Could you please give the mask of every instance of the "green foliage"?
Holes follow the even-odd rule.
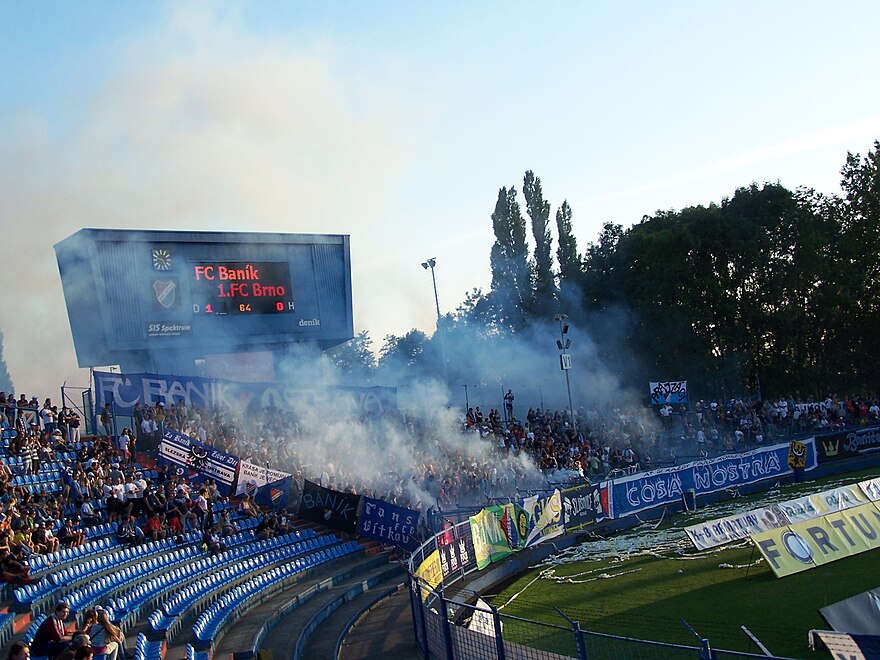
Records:
[[[797,390],[809,397],[820,383],[841,391],[873,386],[880,376],[880,340],[869,330],[880,321],[880,181],[877,143],[867,158],[849,155],[843,171],[843,198],[826,198],[808,190],[791,191],[778,184],[749,185],[718,205],[689,207],[679,211],[660,211],[624,232],[619,225],[606,224],[598,241],[587,249],[583,282],[585,311],[600,313],[619,305],[631,312],[625,334],[633,351],[646,359],[637,380],[686,377],[696,391],[757,391],[777,397]]]
[[[524,174],[523,189],[534,248],[530,258],[526,227],[515,187],[500,188],[491,218],[495,240],[490,253],[491,291],[471,290],[453,314],[446,317],[431,340],[414,329],[402,337],[387,336],[378,365],[404,365],[455,382],[467,379],[469,360],[560,310],[589,331],[607,368],[626,385],[641,388],[648,379],[688,379],[693,394],[706,397],[750,391],[773,397],[798,394],[805,397],[876,388],[880,372],[880,258],[880,142],[866,155],[848,154],[842,171],[841,196],[824,196],[807,189],[790,190],[777,183],[749,184],[715,205],[687,207],[679,211],[659,211],[627,229],[609,221],[583,255],[578,254],[569,202],[563,202],[556,214],[557,249],[554,269],[548,202],[544,198],[540,179],[530,170]],[[444,336],[457,351],[442,361]],[[461,351],[471,341],[473,357]]]
[[[556,223],[558,239],[557,259],[559,266],[560,289],[564,291],[569,288],[577,286],[581,272],[581,261],[577,249],[577,240],[572,231],[572,210],[566,199],[557,211],[556,216]]]
[[[515,188],[500,188],[492,218],[494,234],[496,239],[492,247],[490,257],[492,276],[491,299],[495,325],[500,329],[515,330],[523,327],[532,294],[532,276],[529,265],[525,223],[516,195]]]
[[[344,375],[368,380],[372,375],[376,367],[376,360],[372,350],[373,341],[370,337],[368,331],[361,331],[351,340],[326,351],[323,355]]]
[[[389,368],[402,367],[418,369],[425,362],[432,358],[434,350],[430,345],[427,335],[419,330],[413,329],[401,336],[387,335],[384,339],[384,344],[381,349],[378,363],[380,368]]]
[[[531,309],[532,313],[537,316],[547,316],[552,308],[555,297],[555,277],[553,273],[552,250],[552,242],[549,225],[550,203],[544,199],[540,179],[531,171],[527,171],[524,177],[523,192],[526,202],[527,211],[531,221],[533,239],[535,243],[534,252],[534,288]]]

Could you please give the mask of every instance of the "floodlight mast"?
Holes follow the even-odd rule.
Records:
[[[435,276],[434,269],[436,265],[436,258],[432,257],[421,264],[424,269],[430,268],[431,272],[434,293],[438,327],[440,322],[441,317],[439,305],[439,301]]]
[[[572,365],[571,355],[567,352],[571,345],[571,339],[566,337],[570,328],[567,315],[561,313],[554,315],[554,321],[559,322],[560,334],[560,339],[555,342],[560,352],[560,367],[564,371],[567,389],[569,406],[570,417],[572,428],[576,431],[576,426],[572,400],[569,372]]]

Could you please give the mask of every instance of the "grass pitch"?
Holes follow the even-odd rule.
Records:
[[[767,502],[783,500],[876,476],[876,470],[783,488],[774,494],[744,498],[700,510],[696,515],[680,516],[656,529],[649,523],[607,541],[585,543],[550,559],[517,578],[491,600],[505,614],[566,626],[565,620],[554,611],[554,606],[586,630],[694,646],[697,642],[681,623],[682,618],[715,648],[761,653],[739,627],[744,624],[773,654],[796,658],[816,658],[807,645],[807,631],[812,628],[828,628],[817,609],[880,585],[879,553],[875,550],[783,578],[777,578],[748,541],[705,552],[694,551],[682,528],[697,522],[730,514],[734,510],[745,510]],[[561,650],[552,640],[546,640],[543,649]]]

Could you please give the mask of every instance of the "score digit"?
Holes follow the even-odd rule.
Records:
[[[279,311],[279,312],[284,310],[284,304],[281,302],[277,302],[276,305],[276,310]]]
[[[250,312],[251,310],[251,305],[249,304],[240,304],[239,307],[239,311],[242,312]]]

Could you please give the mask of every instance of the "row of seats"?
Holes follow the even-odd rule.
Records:
[[[57,569],[60,565],[75,561],[79,562],[85,557],[90,555],[104,552],[117,545],[116,539],[111,537],[104,538],[105,534],[95,534],[95,538],[88,541],[79,546],[67,547],[55,552],[42,555],[31,555],[30,562],[32,573],[36,574],[45,569],[50,568]]]
[[[171,539],[152,541],[136,546],[123,548],[114,536],[88,541],[80,546],[69,548],[46,555],[34,555],[31,559],[32,570],[35,576],[47,568],[54,569],[47,579],[14,590],[13,595],[19,605],[41,609],[41,603],[61,585],[70,585],[111,569],[124,569],[125,565],[132,562],[137,562],[170,549],[178,547],[178,543]],[[235,523],[245,532],[258,524],[258,519],[246,519]],[[199,532],[191,531],[184,535],[182,540],[184,544],[193,544],[201,538]],[[89,529],[97,529],[99,533],[103,532],[114,533],[118,523],[107,523]],[[98,555],[94,558],[86,560],[90,555]],[[72,564],[62,569],[62,564]],[[107,552],[116,548],[116,552]]]
[[[203,557],[189,564],[175,568],[168,572],[151,578],[120,595],[110,601],[120,613],[120,620],[116,622],[124,628],[137,616],[144,605],[162,596],[162,594],[174,588],[179,588],[184,584],[196,578],[201,574],[227,563],[231,563],[240,559],[252,556],[283,543],[292,543],[301,542],[314,536],[312,529],[304,532],[293,532],[282,539],[247,543],[251,539],[246,532],[230,538],[227,546],[229,550],[221,555]]]
[[[104,599],[128,585],[133,585],[143,582],[146,576],[161,572],[178,564],[188,562],[199,554],[198,545],[201,535],[198,531],[192,531],[183,536],[183,545],[189,546],[188,552],[163,552],[173,547],[174,541],[168,539],[138,546],[125,548],[120,554],[125,558],[121,569],[92,580],[86,585],[65,596],[73,611],[82,610]],[[249,531],[242,531],[228,538],[229,545],[252,544],[253,536]],[[108,567],[95,569],[96,573],[106,571]],[[144,550],[146,545],[152,545],[154,549]],[[138,563],[126,565],[134,560]]]
[[[199,647],[210,644],[232,614],[241,611],[248,602],[257,598],[259,594],[266,592],[293,575],[326,562],[355,552],[361,549],[355,540],[343,544],[320,550],[314,553],[279,566],[245,581],[224,594],[199,617],[193,627],[193,633],[198,642]]]
[[[99,554],[88,560],[89,550],[99,547],[112,548],[108,543],[84,544],[80,548],[89,547],[79,555],[75,552],[68,553],[74,558],[70,566],[54,571],[43,580],[17,589],[12,593],[19,604],[33,606],[40,600],[61,587],[68,586],[103,572],[113,569],[124,570],[127,563],[146,558],[176,546],[172,540],[168,539],[163,541],[148,542],[139,546],[123,548],[117,544],[112,552]],[[192,543],[200,537],[196,532],[190,532],[188,542]],[[71,604],[72,609],[77,609]]]
[[[185,650],[185,660],[211,660],[211,655],[209,652],[201,651],[196,651],[194,647],[190,644],[187,644]]]
[[[190,547],[189,552],[179,554],[174,552],[157,554],[153,553],[139,555],[138,551],[142,546],[129,547],[124,550],[125,562],[138,562],[124,564],[122,568],[90,580],[87,584],[72,591],[65,598],[73,611],[83,610],[94,604],[107,598],[113,593],[126,586],[135,584],[154,572],[163,570],[183,561],[187,561],[198,552],[193,544],[200,538],[200,534],[194,531],[185,535],[185,544]],[[166,544],[169,540],[157,542],[157,544]],[[98,569],[97,573],[107,569]]]
[[[34,474],[27,474],[15,476],[11,479],[11,485],[18,486],[32,484],[46,484],[52,482],[59,482],[61,475],[60,470],[50,468],[46,470],[42,470],[38,473]]]
[[[22,641],[29,646],[32,642],[35,635],[39,627],[48,616],[45,614],[41,614],[36,616],[33,621],[24,634]]]
[[[46,468],[60,471],[77,460],[77,454],[74,452],[55,452],[55,461],[47,461],[41,462],[41,469]],[[19,469],[23,469],[30,464],[30,457],[10,455],[7,450],[0,455],[0,460],[14,472]]]
[[[143,632],[137,634],[134,655],[134,660],[161,660],[163,656],[163,646],[162,641],[149,641]]]
[[[260,543],[250,557],[235,560],[231,563],[224,562],[216,567],[213,572],[192,582],[184,587],[152,614],[148,619],[154,631],[172,638],[179,628],[181,615],[193,609],[200,601],[213,595],[219,595],[221,591],[250,574],[280,561],[296,558],[294,562],[298,564],[305,564],[303,557],[295,558],[304,552],[315,553],[322,552],[321,548],[339,542],[336,537],[332,534],[321,537],[316,537],[287,546],[279,544],[270,548],[270,541]],[[311,555],[305,555],[306,559]]]
[[[5,613],[0,613],[0,647],[5,647],[11,642],[14,634],[14,627],[15,613],[9,612]]]

